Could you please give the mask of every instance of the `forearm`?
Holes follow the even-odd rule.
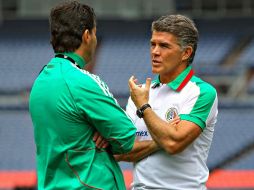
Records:
[[[144,141],[135,141],[132,151],[126,154],[116,155],[114,156],[117,161],[135,162],[136,162],[159,150],[159,146],[152,140],[148,140]]]
[[[170,123],[165,121],[158,117],[152,109],[146,109],[144,115],[144,120],[149,131],[153,139],[158,145],[159,146],[167,152],[171,154],[175,154],[181,152],[198,137],[202,131],[200,127],[194,123],[187,121],[183,120],[181,121],[177,121],[177,119],[173,119]]]
[[[174,146],[183,140],[183,137],[178,130],[176,125],[169,125],[169,123],[163,120],[158,116],[156,114],[152,109],[147,109],[144,114],[144,118],[143,118],[149,131],[149,132],[153,139],[158,145],[159,146],[168,152],[172,153],[175,150],[170,150],[176,147]]]

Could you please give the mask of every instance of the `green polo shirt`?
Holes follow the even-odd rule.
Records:
[[[38,189],[59,189],[63,190],[78,189],[89,189],[120,190],[125,189],[124,181],[121,170],[117,162],[113,158],[112,154],[129,152],[132,148],[134,143],[136,129],[132,122],[113,97],[107,86],[99,77],[79,68],[67,59],[55,57],[43,69],[35,81],[31,91],[29,105],[30,112],[34,127],[35,142],[37,150],[36,155],[37,161]],[[110,142],[110,147],[106,149],[97,149],[93,141],[94,131],[99,131],[102,136]],[[81,57],[74,53],[63,53],[75,61],[80,68],[84,68],[85,62]]]

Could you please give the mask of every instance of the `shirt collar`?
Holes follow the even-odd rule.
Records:
[[[86,64],[85,60],[80,56],[77,54],[73,52],[65,52],[63,53],[56,53],[56,56],[58,54],[62,54],[67,56],[71,58],[77,63],[79,67],[83,69]]]
[[[167,82],[167,87],[168,86],[175,91],[180,92],[186,84],[187,84],[194,74],[194,72],[191,66],[189,66],[172,81],[168,83]],[[160,84],[160,80],[159,76],[153,81],[153,85],[152,88],[155,88],[159,86]]]

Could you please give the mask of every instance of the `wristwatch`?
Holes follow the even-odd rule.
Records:
[[[143,118],[145,109],[150,108],[152,107],[147,103],[145,104],[138,109],[137,109],[136,113],[139,118]]]

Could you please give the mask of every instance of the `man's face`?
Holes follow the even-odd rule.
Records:
[[[173,35],[169,33],[165,32],[161,32],[153,31],[151,40],[150,49],[151,58],[152,64],[152,72],[156,74],[159,74],[161,79],[166,79],[164,82],[169,82],[167,79],[174,76],[177,75],[184,69],[182,65],[184,53],[177,42],[177,38]]]

